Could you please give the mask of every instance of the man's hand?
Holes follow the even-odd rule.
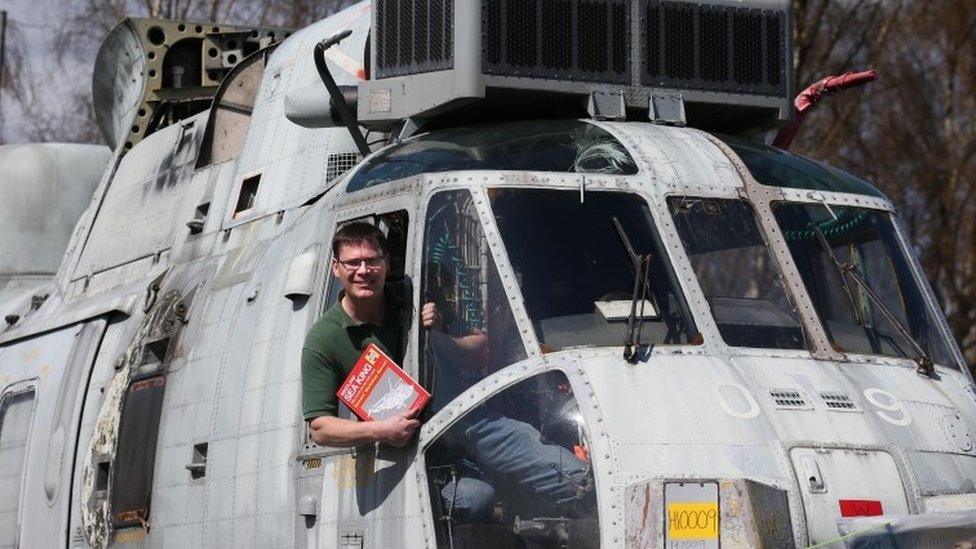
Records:
[[[432,329],[440,329],[442,320],[441,316],[434,302],[428,302],[423,305],[421,312],[421,323],[424,328],[429,330]]]
[[[382,420],[372,422],[372,426],[376,439],[381,442],[397,447],[402,447],[408,444],[421,424],[415,417],[420,409],[416,409]]]

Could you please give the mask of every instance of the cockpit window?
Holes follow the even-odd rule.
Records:
[[[347,193],[419,174],[461,170],[514,170],[631,175],[637,173],[636,164],[622,144],[602,128],[580,120],[553,120],[545,121],[517,122],[477,127],[458,128],[428,133],[389,149],[375,156],[353,175],[347,187]]]
[[[680,238],[694,269],[723,339],[731,346],[767,348],[800,349],[805,347],[804,334],[795,309],[786,294],[777,269],[761,235],[751,206],[743,200],[683,197],[672,197],[667,201]]]
[[[438,548],[482,547],[559,548],[594,548],[599,546],[599,526],[595,487],[587,431],[583,416],[566,375],[558,371],[550,371],[523,381],[503,391],[467,413],[428,447],[425,456]]]
[[[505,292],[488,246],[471,194],[467,190],[441,192],[431,197],[426,218],[422,280],[422,302],[436,304],[440,322],[430,330],[421,332],[422,366],[422,381],[434,397],[427,410],[434,413],[473,384],[494,372],[527,356]]]
[[[886,197],[871,184],[852,175],[823,163],[750,140],[738,137],[717,135],[742,159],[752,176],[760,183],[768,186],[859,194],[885,199]]]
[[[489,191],[493,213],[521,289],[526,309],[544,351],[583,346],[623,346],[631,325],[639,323],[643,342],[653,344],[685,344],[701,341],[653,223],[647,204],[636,194],[617,192],[587,192],[582,198],[577,191],[497,188]],[[636,272],[621,233],[629,240],[637,255],[651,254],[651,261],[645,272]],[[631,321],[636,287],[638,310]],[[640,284],[646,273],[647,290],[641,291]]]
[[[889,215],[885,212],[860,208],[789,203],[774,204],[774,214],[783,232],[793,257],[832,343],[845,352],[876,354],[915,359],[917,353],[896,324],[906,328],[931,359],[937,363],[955,367],[945,338],[939,329],[934,312],[925,302],[922,291],[912,272]],[[874,293],[894,316],[894,324],[870,295]],[[825,249],[824,242],[829,244],[831,254]]]

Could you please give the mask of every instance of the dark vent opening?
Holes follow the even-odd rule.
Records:
[[[728,18],[725,10],[717,9],[715,10],[703,10],[700,14],[700,51],[701,59],[700,76],[703,80],[714,81],[723,81],[728,79],[728,53],[727,46],[729,34]]]
[[[782,390],[772,390],[770,394],[777,406],[799,408],[805,407],[806,403],[802,396],[798,391]]]
[[[452,0],[375,0],[376,20],[376,36],[369,39],[375,40],[374,52],[376,56],[376,78],[383,78],[442,70],[452,67],[451,43],[453,39]]]
[[[770,84],[778,86],[781,82],[783,62],[782,55],[784,47],[784,42],[782,32],[782,27],[779,14],[774,14],[766,17],[766,47],[768,80]]]
[[[579,65],[582,70],[594,72],[603,72],[607,70],[607,51],[608,27],[606,7],[602,3],[594,2],[582,2],[579,6],[579,22],[580,54]]]
[[[645,31],[646,35],[645,52],[645,62],[646,70],[653,75],[657,75],[661,73],[660,53],[660,44],[661,38],[660,27],[661,23],[660,18],[660,10],[657,4],[649,4],[646,6],[645,19]]]
[[[415,29],[413,16],[414,14],[414,0],[399,0],[400,15],[398,61],[399,65],[410,65],[413,60],[412,52],[414,44],[414,35]]]
[[[344,174],[349,170],[354,167],[360,162],[362,158],[358,153],[352,152],[346,152],[342,153],[334,153],[329,155],[327,159],[326,176],[326,182],[331,182]]]
[[[624,83],[630,82],[630,24],[631,0],[482,0],[483,71],[490,74],[577,81],[598,81]]]
[[[573,59],[573,34],[566,32],[567,23],[573,22],[573,7],[570,0],[542,0],[542,35],[544,39],[542,45],[542,65],[548,69],[567,70],[572,67]]]
[[[502,0],[487,0],[486,32],[486,57],[490,63],[501,63],[501,57],[502,35],[501,37],[502,5]]]
[[[733,16],[733,63],[734,79],[737,83],[758,84],[762,82],[762,50],[759,46],[762,42],[761,28],[762,24],[761,14],[756,13],[738,13]]]
[[[429,30],[430,0],[417,0],[414,5],[415,10],[413,17],[416,23],[414,48],[413,55],[413,62],[417,64],[423,64],[429,62]]]
[[[94,487],[95,491],[107,491],[111,470],[111,461],[105,460],[97,463],[97,467],[95,473],[95,482]]]
[[[643,31],[641,54],[642,82],[648,85],[690,89],[705,89],[738,93],[779,95],[785,92],[787,60],[786,53],[785,14],[781,11],[659,0],[642,0],[641,27]]]
[[[856,409],[856,406],[849,395],[837,393],[822,393],[821,396],[828,408],[837,409]]]
[[[244,212],[253,208],[258,190],[261,174],[256,175],[245,178],[242,183],[241,188],[235,210],[235,217]]]
[[[429,40],[429,49],[431,61],[439,61],[443,60],[444,51],[443,44],[445,38],[443,2],[439,0],[430,1],[429,24],[430,33]]]
[[[624,5],[621,4],[611,5],[612,13],[612,29],[611,36],[613,40],[612,45],[612,70],[617,73],[624,73],[629,72],[627,51],[629,43],[627,39],[631,31],[628,22],[627,13]]]
[[[377,16],[380,23],[381,32],[377,38],[378,47],[380,54],[378,60],[378,68],[383,69],[390,68],[397,65],[396,50],[397,45],[398,11],[396,2],[382,1],[378,3],[378,11]]]
[[[536,65],[537,49],[536,23],[537,17],[537,4],[535,0],[509,0],[506,14],[507,36],[507,62],[511,65],[525,67]]]
[[[166,357],[170,340],[169,338],[161,338],[161,339],[150,341],[144,344],[143,356],[141,364],[147,364],[162,363]]]
[[[695,56],[694,51],[694,12],[691,8],[681,4],[665,6],[664,21],[666,33],[665,42],[665,73],[669,78],[682,79],[691,79],[694,75]]]

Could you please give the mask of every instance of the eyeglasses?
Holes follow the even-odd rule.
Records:
[[[353,260],[340,260],[336,259],[336,261],[349,271],[356,271],[364,266],[368,270],[377,270],[382,266],[385,260],[385,256],[377,256],[373,257]]]

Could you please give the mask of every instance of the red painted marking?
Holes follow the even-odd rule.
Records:
[[[839,504],[842,517],[867,516],[878,516],[884,514],[881,502],[876,500],[845,500],[841,499]]]

